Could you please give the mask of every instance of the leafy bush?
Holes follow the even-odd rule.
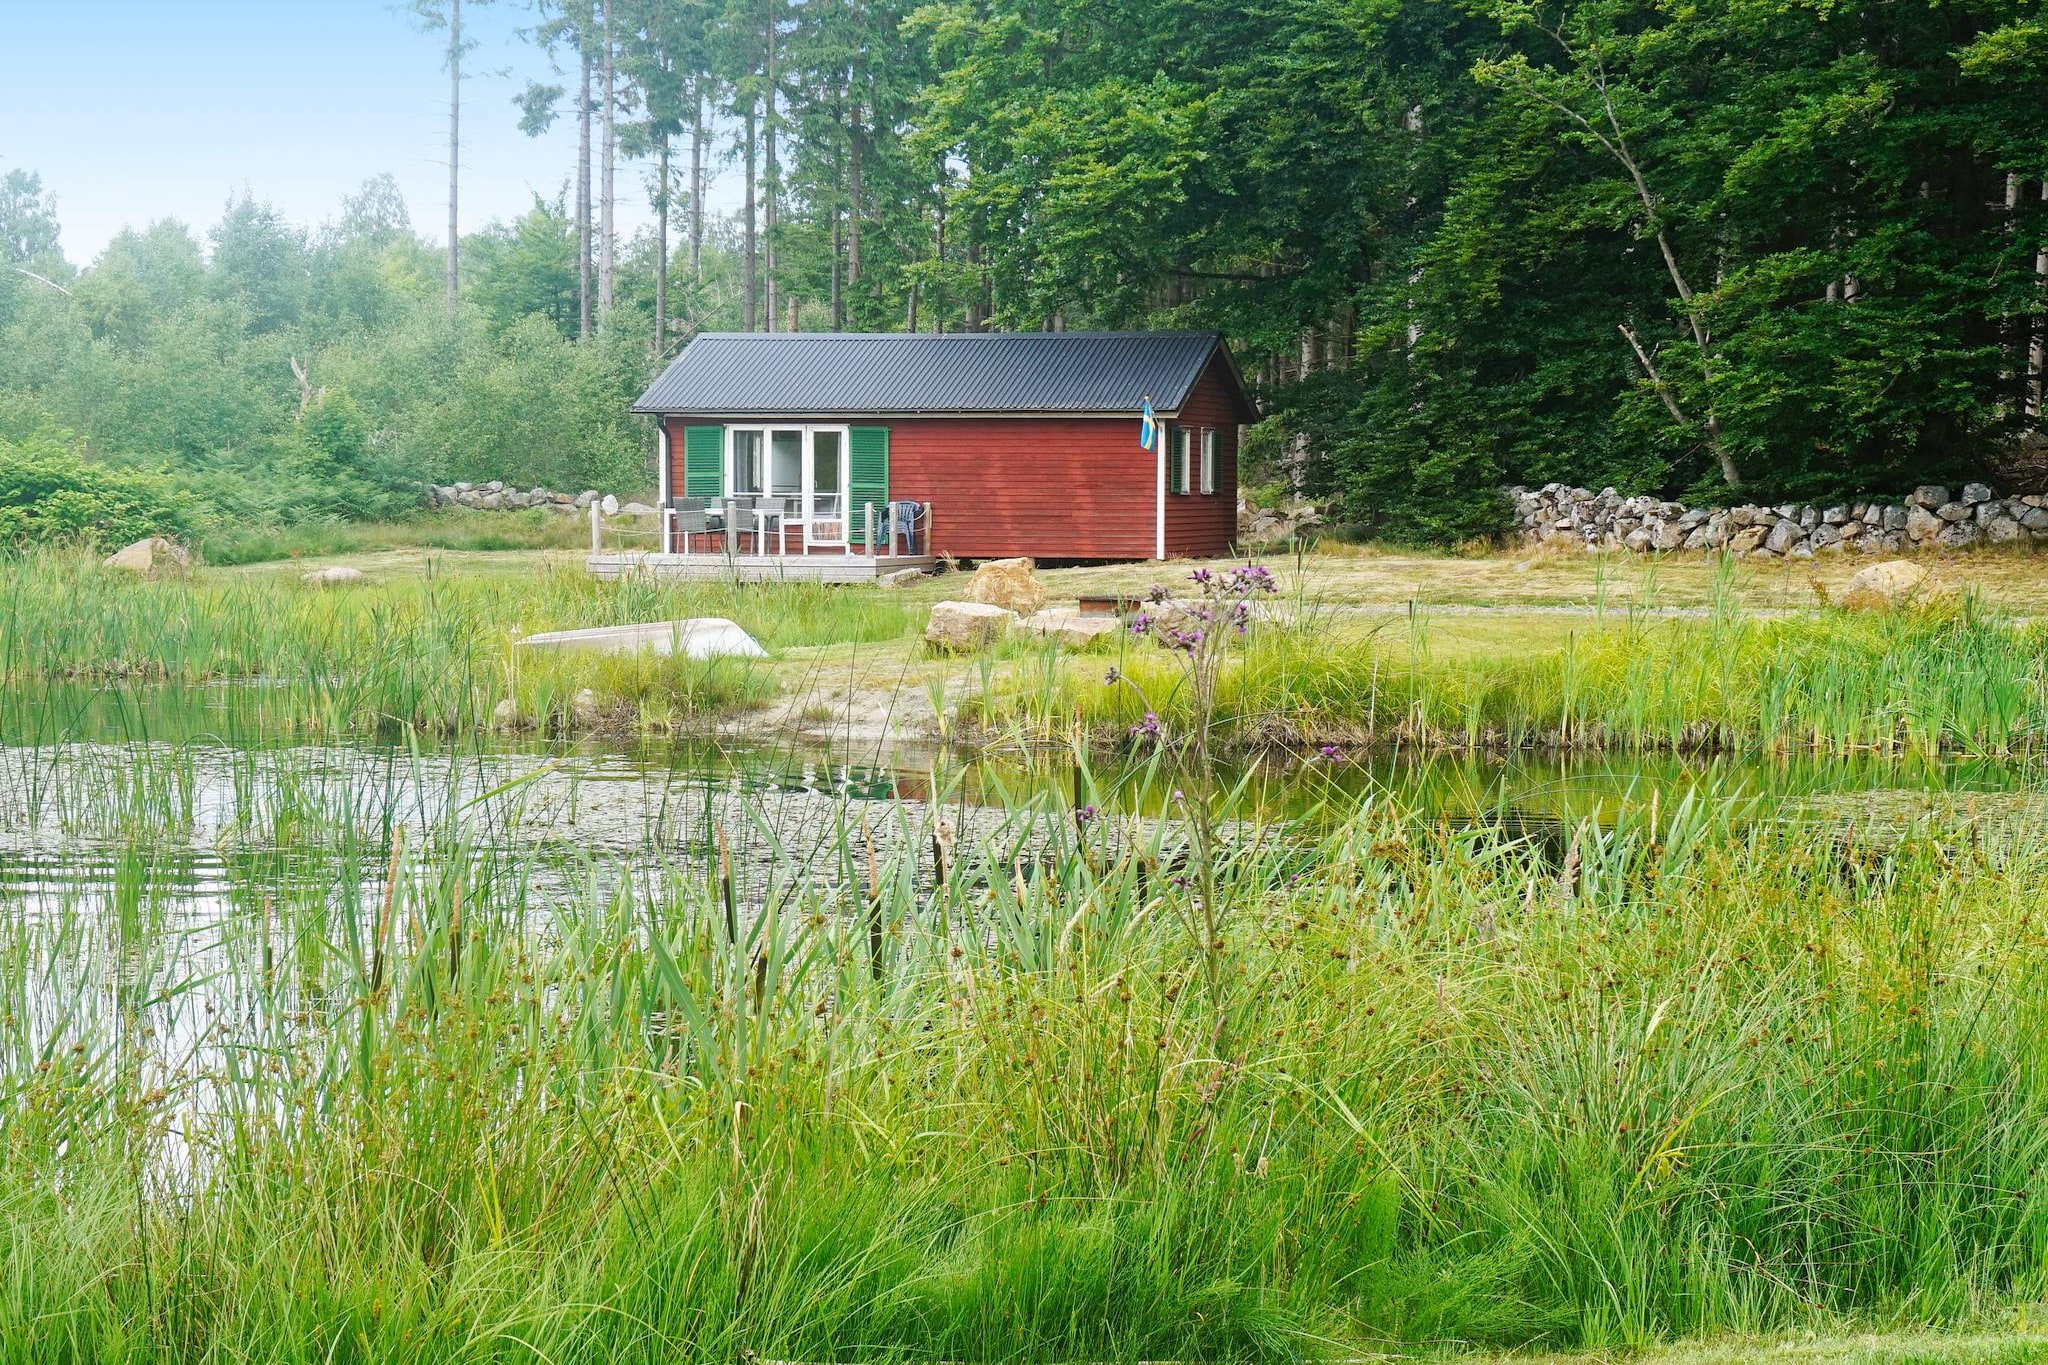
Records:
[[[73,541],[102,546],[123,544],[154,535],[188,539],[200,518],[201,508],[170,476],[153,471],[112,467],[87,460],[79,442],[69,433],[44,424],[21,440],[0,439],[0,544],[12,549],[53,541]]]

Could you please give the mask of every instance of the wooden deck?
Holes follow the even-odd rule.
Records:
[[[665,554],[648,551],[602,551],[589,554],[586,567],[597,578],[615,579],[637,573],[670,580],[757,581],[813,581],[833,583],[871,583],[883,575],[906,569],[930,572],[936,563],[934,556],[834,554]]]

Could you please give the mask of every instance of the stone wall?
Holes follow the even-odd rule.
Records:
[[[605,516],[630,515],[653,515],[654,508],[635,502],[622,503],[615,495],[588,490],[575,495],[536,487],[526,491],[509,487],[500,480],[479,484],[460,482],[450,485],[428,485],[428,507],[456,506],[477,510],[513,510],[537,508],[566,513],[581,512],[596,502]]]
[[[1597,493],[1554,483],[1537,490],[1511,489],[1525,543],[1639,551],[1718,550],[1759,556],[1803,558],[1824,552],[1895,553],[1913,550],[2048,540],[2048,494],[1999,498],[1985,484],[1966,484],[1955,497],[1942,486],[1921,486],[1903,501],[1856,501],[1824,507],[1801,504],[1692,509],[1653,497],[1624,497],[1611,487]]]

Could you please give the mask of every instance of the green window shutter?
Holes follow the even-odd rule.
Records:
[[[865,544],[868,532],[865,505],[871,503],[875,506],[873,527],[877,544],[883,543],[887,535],[886,505],[889,500],[889,428],[853,426],[849,428],[847,477],[849,542]]]
[[[1186,490],[1188,431],[1185,427],[1175,426],[1170,429],[1168,468],[1168,492],[1172,494],[1184,494]]]
[[[723,495],[724,465],[724,428],[720,426],[691,426],[684,429],[684,467],[683,496],[694,498],[717,498]]]

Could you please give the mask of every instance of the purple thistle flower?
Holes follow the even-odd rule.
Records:
[[[1319,747],[1316,756],[1326,762],[1337,763],[1343,761],[1343,754],[1337,746],[1326,744]]]
[[[1090,803],[1078,808],[1073,812],[1076,825],[1084,829],[1096,819],[1099,813],[1098,808],[1095,804]]]
[[[1139,724],[1132,727],[1130,733],[1134,738],[1149,739],[1158,739],[1163,732],[1158,716],[1148,710]]]

